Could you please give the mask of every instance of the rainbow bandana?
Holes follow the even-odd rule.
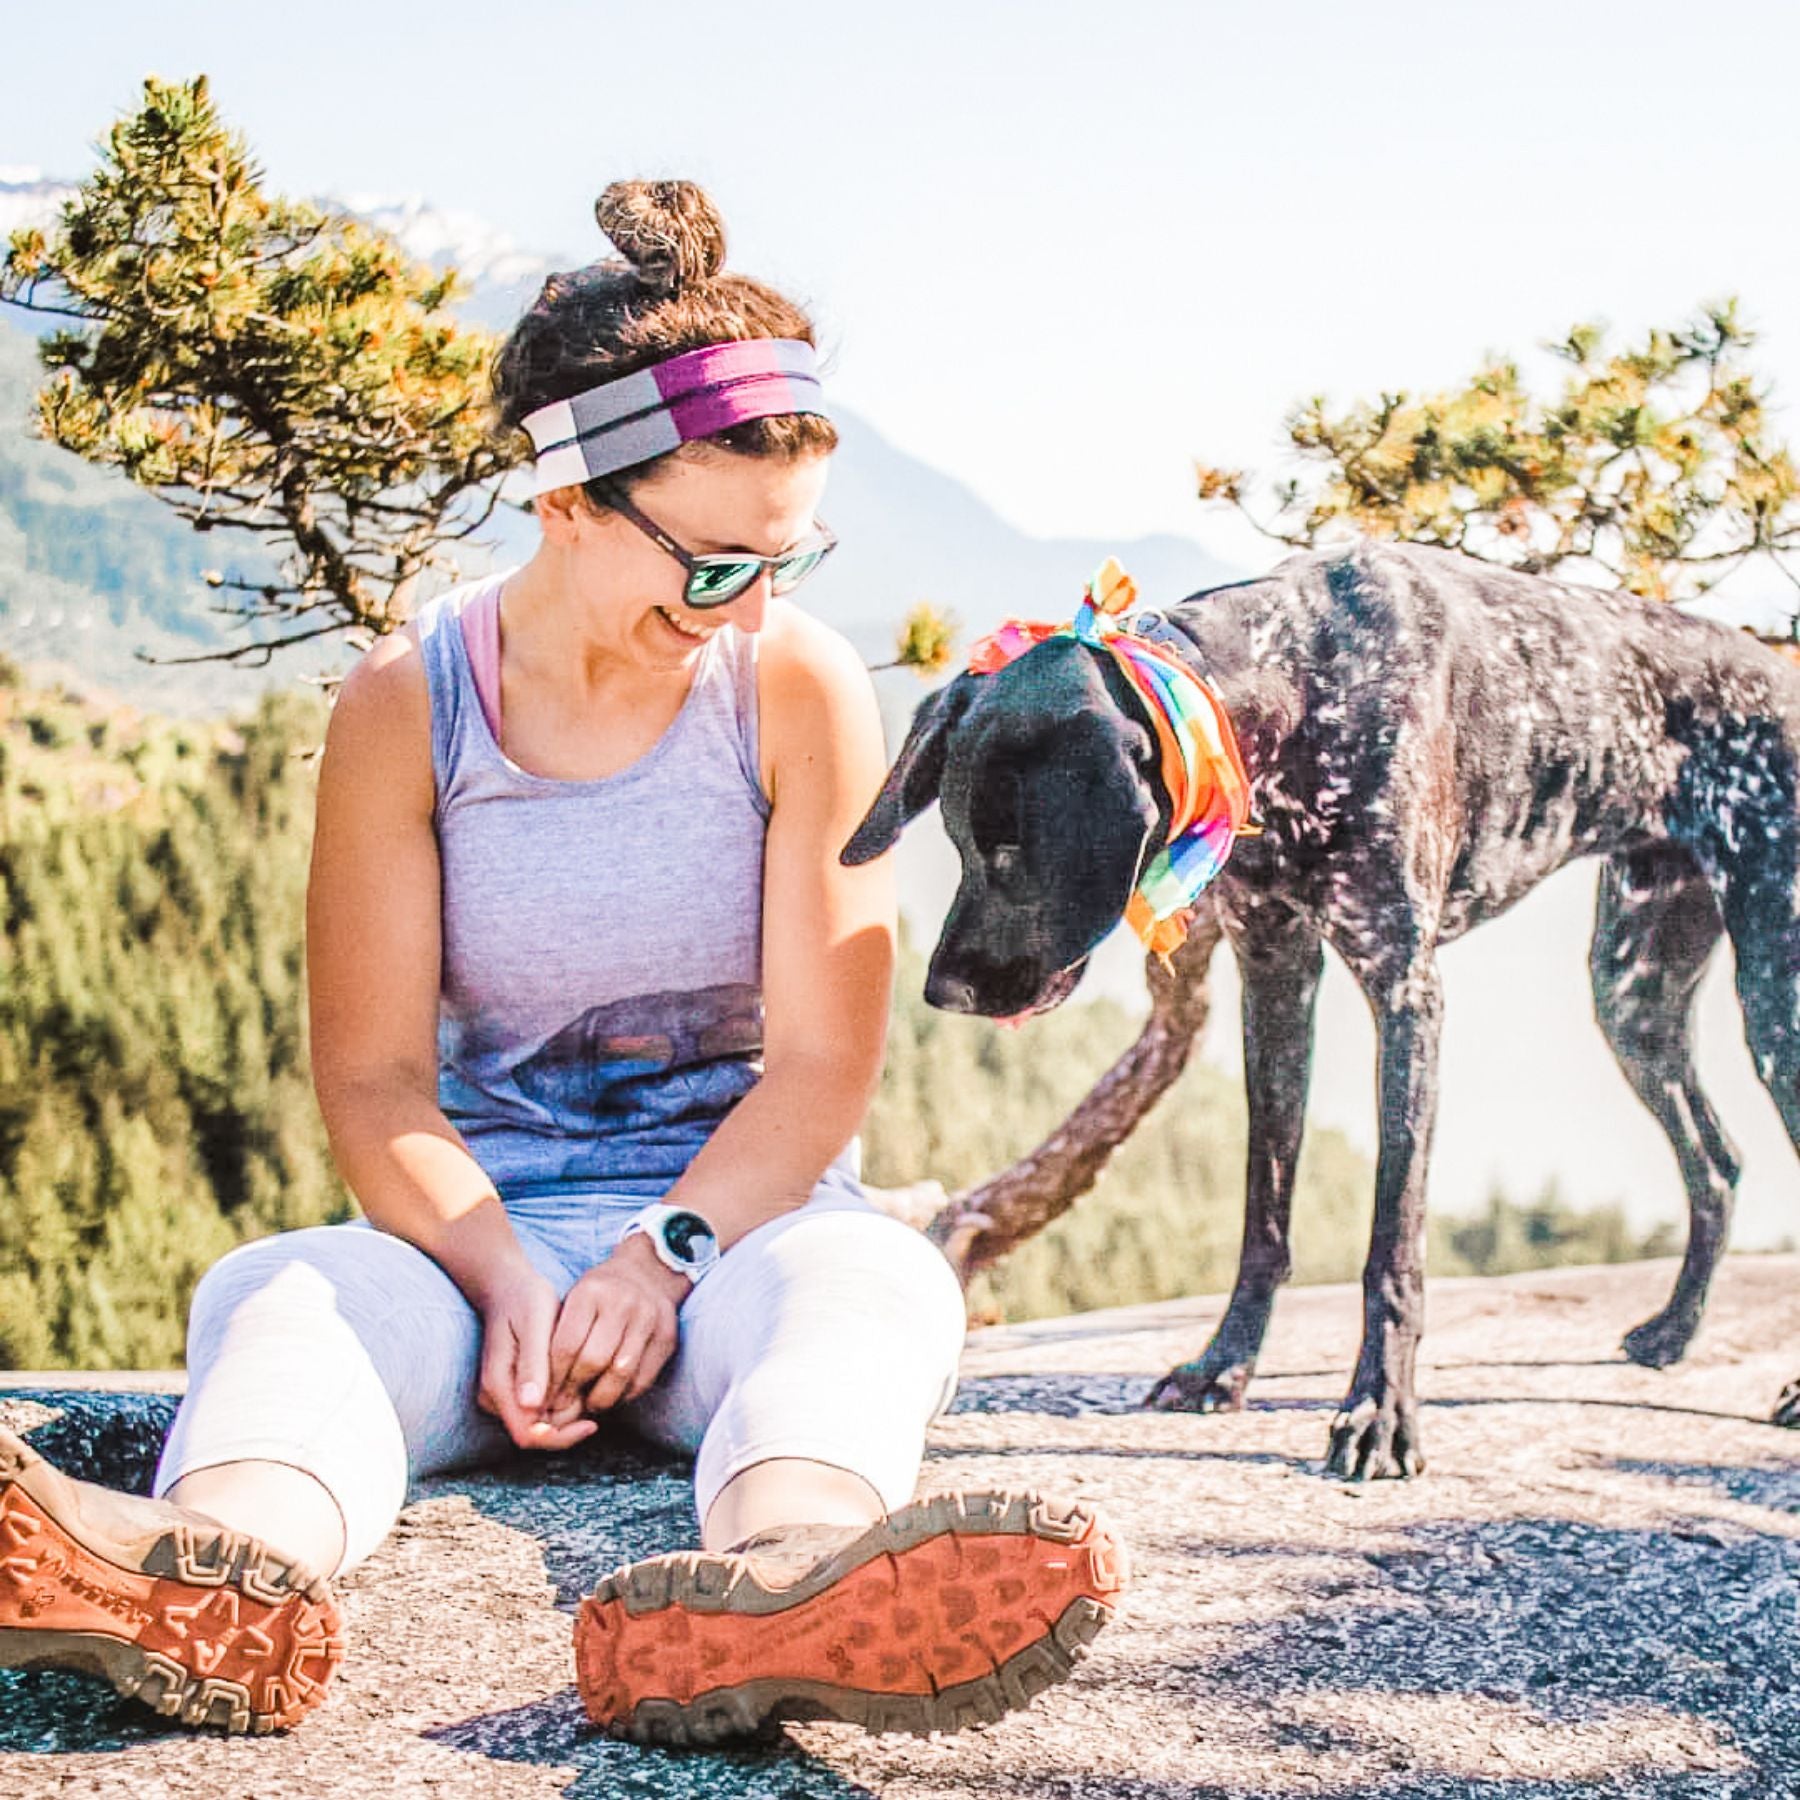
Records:
[[[754,339],[701,346],[533,411],[521,421],[535,448],[536,494],[582,483],[652,459],[694,439],[707,437],[749,420],[767,416],[825,412],[813,346],[800,339]]]
[[[1110,557],[1091,581],[1072,622],[1061,626],[1013,618],[972,647],[967,667],[972,674],[992,674],[1049,637],[1068,636],[1109,653],[1145,703],[1159,740],[1162,774],[1172,807],[1167,845],[1144,870],[1124,916],[1148,949],[1166,962],[1185,940],[1197,897],[1225,865],[1237,836],[1256,834],[1248,822],[1249,786],[1230,721],[1211,689],[1170,652],[1122,630],[1117,620],[1137,601],[1136,587],[1115,559]]]

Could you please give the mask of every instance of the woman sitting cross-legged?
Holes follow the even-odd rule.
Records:
[[[68,1480],[14,1438],[0,1439],[0,1664],[85,1666],[181,1719],[259,1730],[290,1724],[323,1697],[344,1650],[329,1582],[383,1542],[414,1475],[581,1443],[605,1413],[693,1454],[701,1551],[656,1557],[603,1577],[575,1623],[576,1680],[595,1722],[640,1741],[713,1741],[812,1716],[922,1732],[995,1716],[1065,1674],[1116,1598],[1123,1556],[1093,1512],[1029,1494],[949,1493],[913,1500],[927,1426],[952,1397],[965,1319],[959,1283],[926,1237],[880,1212],[861,1189],[854,1137],[879,1075],[896,930],[890,859],[847,869],[838,855],[883,780],[883,743],[869,677],[842,637],[786,600],[835,541],[816,515],[832,450],[806,315],[767,286],[723,270],[723,229],[705,194],[682,183],[615,183],[596,211],[624,258],[554,277],[503,346],[493,376],[499,428],[532,438],[540,544],[528,562],[440,594],[354,666],[335,703],[320,771],[307,926],[314,1080],[336,1160],[365,1217],[243,1244],[205,1274],[190,1312],[187,1389],[148,1500]]]

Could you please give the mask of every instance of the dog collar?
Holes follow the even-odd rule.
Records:
[[[1167,843],[1141,874],[1124,917],[1148,949],[1166,962],[1185,940],[1194,903],[1227,861],[1237,835],[1248,835],[1249,784],[1228,715],[1209,686],[1170,651],[1122,629],[1118,620],[1137,600],[1136,586],[1115,559],[1109,558],[1090,582],[1073,620],[1061,626],[1012,618],[972,647],[967,668],[974,674],[992,674],[1049,637],[1070,636],[1110,655],[1145,704],[1159,742],[1161,772],[1172,808]]]

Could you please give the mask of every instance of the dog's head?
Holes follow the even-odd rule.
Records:
[[[961,675],[922,703],[877,800],[841,855],[845,864],[865,863],[894,845],[903,826],[936,799],[961,862],[961,881],[931,962],[925,993],[929,1003],[948,1011],[1011,1018],[1050,1009],[1072,992],[1091,952],[1120,919],[1145,863],[1161,843],[1168,821],[1166,800],[1155,774],[1158,750],[1147,714],[1110,662],[1070,637],[1048,640],[992,675]]]

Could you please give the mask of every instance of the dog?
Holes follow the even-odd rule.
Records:
[[[1437,948],[1502,912],[1574,857],[1604,858],[1590,968],[1598,1020],[1630,1083],[1669,1135],[1685,1180],[1691,1216],[1685,1258],[1668,1305],[1624,1339],[1631,1360],[1660,1368],[1680,1358],[1695,1331],[1731,1216],[1739,1159],[1696,1080],[1690,1040],[1694,995],[1708,954],[1728,933],[1754,1065],[1800,1149],[1800,668],[1741,631],[1627,594],[1567,584],[1424,546],[1365,540],[1290,557],[1269,574],[1131,616],[1125,627],[1169,648],[1210,685],[1235,725],[1260,834],[1244,836],[1202,900],[1240,962],[1250,1124],[1244,1253],[1226,1314],[1200,1356],[1169,1371],[1145,1402],[1169,1411],[1241,1407],[1288,1258],[1288,1216],[1310,1073],[1313,1011],[1326,943],[1340,955],[1374,1011],[1378,1043],[1379,1151],[1360,1358],[1327,1444],[1326,1472],[1351,1479],[1412,1476],[1424,1468],[1414,1377],[1423,1303],[1425,1175],[1435,1113],[1443,1000]],[[928,968],[927,1001],[952,1013],[1018,1018],[1059,1004],[1114,924],[1171,822],[1148,712],[1107,654],[1061,635],[989,675],[961,674],[922,703],[881,791],[841,856],[851,865],[880,855],[934,798],[961,859],[961,880]],[[1205,955],[1175,959],[1176,983],[1205,983]]]

